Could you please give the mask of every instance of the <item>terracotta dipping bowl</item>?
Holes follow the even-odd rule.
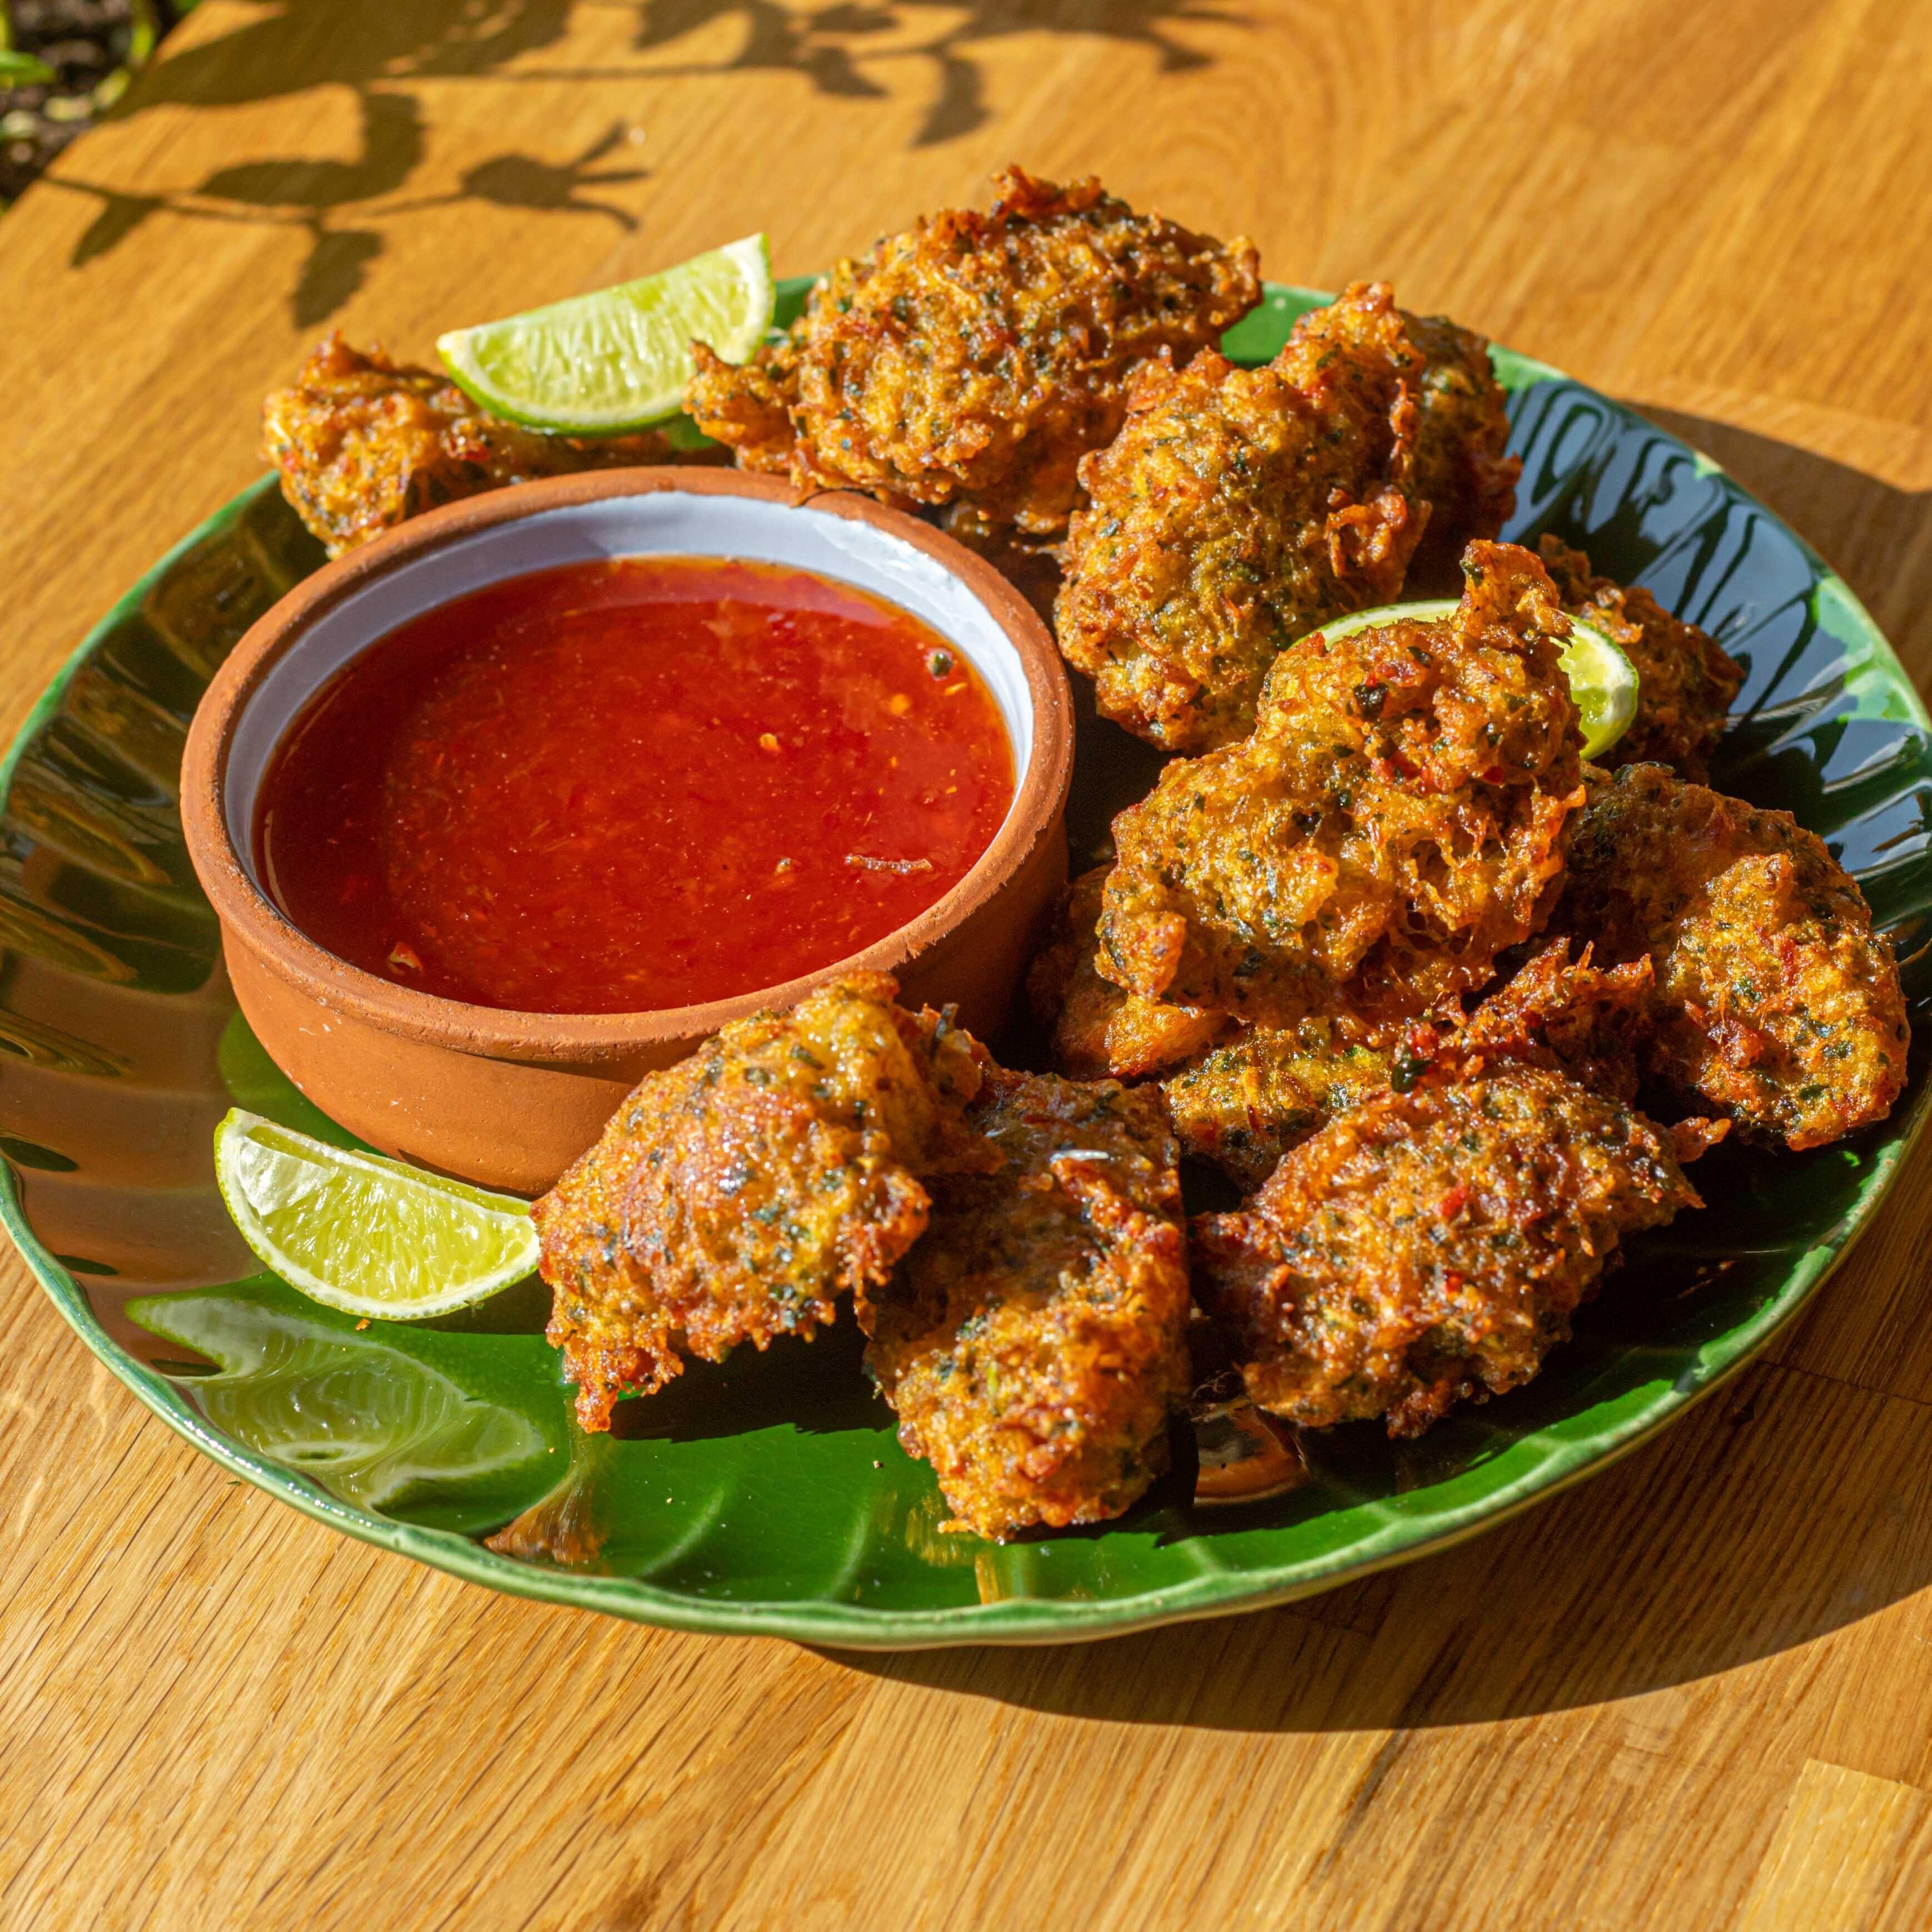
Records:
[[[1064,670],[1046,628],[1018,592],[986,562],[928,526],[853,494],[800,494],[778,480],[728,470],[645,468],[559,478],[505,490],[436,510],[327,566],[284,598],[244,636],[206,692],[187,741],[181,806],[189,853],[222,927],[226,964],[240,1006],[266,1048],[307,1096],[340,1123],[383,1150],[487,1186],[536,1194],[593,1142],[627,1091],[646,1072],[674,1063],[729,1020],[795,1000],[838,970],[866,968],[896,974],[910,1002],[955,1003],[974,1033],[996,1036],[1012,1015],[1024,969],[1066,876],[1064,812],[1072,766],[1072,716]],[[918,919],[862,952],[802,979],[713,1003],[628,1014],[558,1015],[503,1010],[460,1003],[394,984],[334,958],[290,922],[256,877],[254,824],[261,781],[278,742],[304,705],[343,665],[413,616],[496,581],[574,562],[653,554],[728,557],[800,567],[850,583],[922,618],[974,664],[998,703],[1015,751],[1016,796],[994,842],[964,880]]]

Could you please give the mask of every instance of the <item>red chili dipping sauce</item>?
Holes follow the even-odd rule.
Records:
[[[320,691],[292,726],[265,774],[254,837],[259,872],[286,915],[330,952],[397,983],[487,1006],[560,1013],[615,1012],[686,1005],[753,991],[823,968],[891,934],[955,886],[990,844],[1015,792],[1013,753],[996,702],[964,658],[916,618],[850,586],[790,568],[707,559],[640,558],[566,566],[499,584],[414,620],[368,649]]]

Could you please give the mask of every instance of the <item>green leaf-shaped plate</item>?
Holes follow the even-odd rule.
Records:
[[[1073,1638],[1274,1603],[1466,1536],[1594,1469],[1660,1427],[1792,1320],[1870,1216],[1926,1113],[1922,1036],[1932,980],[1920,958],[1932,893],[1932,725],[1891,650],[1853,596],[1802,542],[1706,458],[1616,404],[1534,362],[1498,351],[1525,472],[1512,536],[1554,530],[1714,634],[1749,668],[1717,782],[1816,829],[1858,876],[1907,965],[1917,1040],[1908,1098],[1880,1129],[1804,1156],[1722,1148],[1697,1171],[1711,1208],[1632,1247],[1628,1264],[1535,1384],[1398,1446],[1364,1424],[1311,1438],[1312,1480],[1277,1499],[1220,1510],[1194,1507],[1184,1468],[1118,1525],[1000,1548],[950,1533],[928,1470],[904,1457],[861,1372],[854,1328],[691,1372],[657,1400],[622,1404],[613,1436],[588,1442],[571,1424],[536,1283],[440,1324],[355,1326],[261,1274],[225,1219],[212,1180],[210,1136],[231,1100],[308,1129],[340,1134],[297,1096],[238,1022],[220,967],[218,931],[182,850],[175,788],[183,734],[208,678],[248,626],[322,558],[267,478],[245,491],[159,563],[87,640],[40,702],[0,772],[0,1150],[8,1159],[0,1214],[56,1305],[100,1357],[155,1412],[221,1464],[326,1523],[492,1587],[667,1624],[866,1647]],[[1071,826],[1079,854],[1147,778],[1147,748],[1090,720],[1082,732]],[[1264,359],[1316,296],[1277,287],[1228,344],[1241,360]]]

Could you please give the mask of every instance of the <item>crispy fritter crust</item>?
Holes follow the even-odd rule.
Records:
[[[1078,499],[1075,470],[1082,454],[1112,439],[1125,413],[1128,376],[1137,364],[1164,354],[1184,362],[1254,306],[1261,296],[1256,250],[1243,238],[1225,246],[1153,214],[1139,215],[1090,178],[1061,188],[1010,167],[998,176],[992,212],[948,210],[878,242],[866,260],[844,261],[817,288],[784,344],[740,371],[702,354],[686,402],[700,426],[753,466],[786,471],[801,487],[856,488],[916,505],[952,505],[980,527],[1012,526],[1036,536],[1058,536]]]
[[[1284,1154],[1335,1118],[1388,1089],[1400,1042],[1387,1029],[1368,1028],[1342,1018],[1310,1017],[1287,1028],[1252,1028],[1203,1054],[1163,1082],[1162,1090],[1183,1151],[1215,1164],[1246,1190],[1261,1186]]]
[[[963,1526],[997,1540],[1030,1527],[1100,1522],[1124,1513],[1166,1465],[1168,1412],[1184,1400],[1190,1378],[1185,1339],[1190,1304],[1174,1149],[1155,1091],[992,1070],[968,1117],[1004,1159],[997,1173],[934,1178],[932,1224],[883,1297],[873,1297],[868,1364],[900,1418],[899,1438],[908,1451],[932,1463],[947,1502]]]
[[[279,471],[286,499],[334,556],[435,506],[517,482],[560,473],[673,460],[671,446],[656,433],[584,441],[540,435],[482,413],[441,373],[395,362],[380,348],[358,352],[333,332],[313,352],[293,386],[271,392],[262,405],[266,452]]]
[[[1508,419],[1483,338],[1442,318],[1416,318],[1396,309],[1388,285],[1355,284],[1335,303],[1303,316],[1273,364],[1250,371],[1205,354],[1180,371],[1154,367],[1143,373],[1120,437],[1081,467],[1091,506],[1072,519],[1055,621],[1068,661],[1094,678],[1101,712],[1168,750],[1198,752],[1246,734],[1270,664],[1287,644],[1336,616],[1396,598],[1426,527],[1432,552],[1450,562],[1468,539],[1493,538],[1513,506],[1520,462],[1505,455]]]
[[[1114,820],[1118,861],[1106,886],[1099,930],[1100,973],[1142,998],[1223,1010],[1253,1024],[1288,1027],[1306,1016],[1346,1014],[1382,1023],[1424,1015],[1487,981],[1498,952],[1532,936],[1544,920],[1562,866],[1558,842],[1565,820],[1582,802],[1576,712],[1558,657],[1568,626],[1541,565],[1519,547],[1475,543],[1465,554],[1465,596],[1450,618],[1360,631],[1332,643],[1318,633],[1282,653],[1270,675],[1252,737],[1191,761],[1171,762],[1148,798]]]
[[[1637,1052],[1651,1032],[1653,977],[1648,958],[1607,970],[1593,966],[1588,946],[1573,962],[1568,940],[1544,947],[1464,1021],[1448,1014],[1437,1024],[1372,1028],[1344,1017],[1308,1018],[1289,1028],[1250,1028],[1168,1077],[1162,1088],[1183,1151],[1214,1162],[1247,1190],[1261,1186],[1283,1154],[1335,1118],[1394,1088],[1404,1091],[1432,1066],[1460,1066],[1474,1059],[1519,1061],[1562,1072],[1586,1090],[1628,1102],[1638,1090]]]
[[[1450,566],[1468,542],[1495,538],[1514,510],[1522,460],[1505,454],[1509,432],[1505,393],[1492,372],[1487,339],[1443,316],[1421,316],[1404,311],[1407,334],[1424,362],[1412,482],[1416,494],[1431,507],[1423,545],[1430,556]]]
[[[1758,809],[1646,763],[1592,776],[1589,803],[1566,836],[1567,877],[1556,926],[1593,941],[1599,957],[1616,963],[1648,954],[1655,966],[1658,1025],[1644,1057],[1646,1072],[1684,1096],[1695,1096],[1743,1126],[1802,1149],[1821,1145],[1884,1118],[1904,1085],[1909,1027],[1889,942],[1874,932],[1864,896],[1818,838],[1784,812]]]
[[[1194,1226],[1195,1286],[1205,1309],[1237,1335],[1248,1393],[1260,1406],[1310,1427],[1383,1416],[1393,1436],[1420,1435],[1461,1399],[1484,1400],[1529,1381],[1551,1348],[1569,1336],[1573,1311],[1592,1294],[1622,1235],[1668,1222],[1681,1209],[1699,1205],[1669,1138],[1640,1114],[1544,1069],[1507,1064],[1370,1100],[1290,1151],[1246,1211],[1199,1218]]]
[[[578,1418],[587,1431],[608,1429],[611,1406],[622,1393],[652,1393],[680,1372],[684,1354],[714,1361],[746,1340],[763,1348],[777,1334],[810,1335],[833,1318],[838,1295],[880,1284],[927,1224],[928,1196],[916,1176],[953,1162],[983,1159],[958,1117],[980,1082],[976,1048],[940,1016],[900,1010],[890,977],[864,974],[821,988],[788,1013],[763,1013],[729,1025],[688,1059],[642,1081],[592,1147],[532,1208],[542,1241],[541,1270],[554,1297],[548,1339],[563,1352],[566,1378],[578,1385]]]
[[[1486,998],[1451,1038],[1451,1052],[1528,1061],[1558,1070],[1590,1091],[1627,1102],[1635,1100],[1640,1083],[1639,1060],[1654,1032],[1655,984],[1652,962],[1646,956],[1608,968],[1595,966],[1588,944],[1573,962],[1570,940],[1561,938],[1542,949],[1499,989]]]
[[[1057,1071],[1076,1079],[1141,1077],[1189,1058],[1228,1028],[1226,1015],[1141,998],[1101,976],[1096,969],[1095,932],[1109,868],[1102,865],[1077,878],[1068,888],[1054,933],[1029,970],[1028,993],[1035,1018],[1050,1034],[1053,1064]]]
[[[1612,749],[1606,762],[1615,766],[1646,761],[1669,765],[1682,776],[1700,782],[1706,776],[1708,757],[1725,730],[1728,707],[1742,684],[1743,668],[1702,629],[1677,620],[1642,587],[1624,588],[1592,572],[1588,555],[1546,534],[1540,538],[1540,554],[1567,609],[1600,626],[1621,644],[1639,674],[1639,707],[1630,728]]]
[[[1094,679],[1101,712],[1166,749],[1196,752],[1245,735],[1270,667],[1287,643],[1334,616],[1392,600],[1398,592],[1426,518],[1406,484],[1412,466],[1423,368],[1386,284],[1356,284],[1336,304],[1304,318],[1278,358],[1263,369],[1242,370],[1207,352],[1179,370],[1156,365],[1142,372],[1119,436],[1080,466],[1090,504],[1073,518],[1063,559],[1066,576],[1056,604],[1056,634],[1068,662]]]

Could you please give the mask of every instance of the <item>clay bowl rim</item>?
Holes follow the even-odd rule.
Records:
[[[581,473],[507,487],[430,511],[327,563],[289,592],[244,633],[206,688],[190,724],[182,764],[181,811],[188,854],[222,927],[225,942],[241,944],[310,1000],[380,1029],[422,1042],[514,1061],[596,1064],[655,1044],[698,1040],[760,1009],[788,1006],[831,979],[862,971],[898,972],[963,925],[1014,881],[1064,812],[1071,778],[1073,744],[1072,697],[1064,668],[1048,628],[1016,587],[982,557],[929,525],[856,492],[803,490],[780,478],[740,470],[655,466]],[[964,878],[922,914],[860,952],[779,984],[701,1004],[614,1013],[560,1014],[480,1006],[394,984],[330,952],[293,924],[249,875],[228,832],[226,771],[237,724],[249,698],[308,627],[382,575],[434,550],[558,508],[664,491],[743,497],[868,525],[914,548],[964,584],[1018,654],[1031,712],[1032,749],[1000,831]],[[278,746],[292,718],[278,725]]]

